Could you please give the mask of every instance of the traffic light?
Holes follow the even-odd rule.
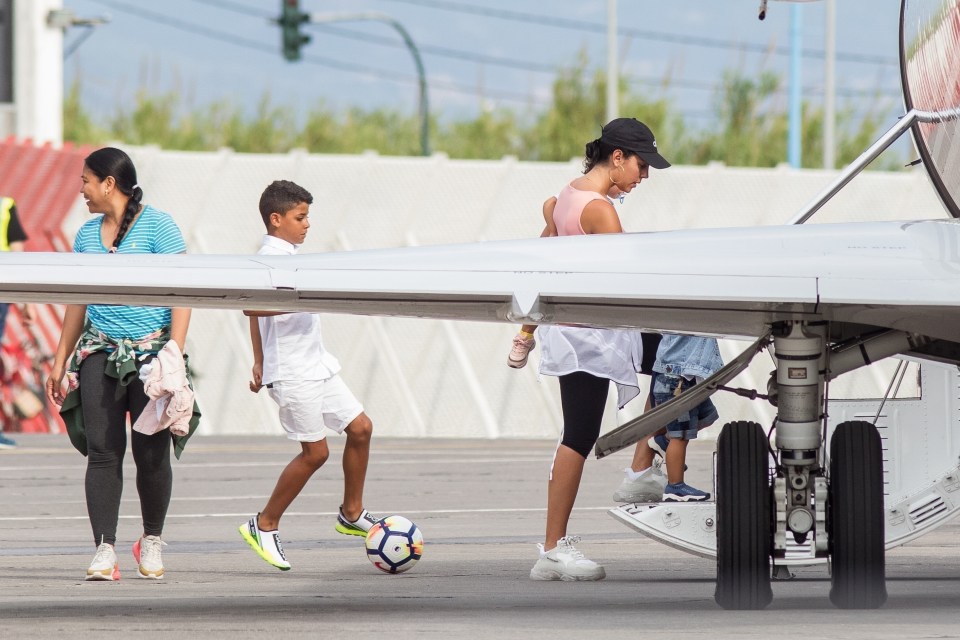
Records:
[[[301,59],[301,47],[311,40],[310,36],[303,34],[300,29],[301,25],[309,21],[309,15],[299,10],[299,0],[281,0],[281,15],[278,22],[282,29],[283,55],[289,61],[296,61]]]

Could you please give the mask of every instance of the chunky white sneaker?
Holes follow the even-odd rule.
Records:
[[[508,357],[508,366],[515,369],[523,368],[527,363],[529,352],[535,348],[536,344],[535,338],[531,335],[526,338],[523,333],[519,333],[513,338],[512,347]]]
[[[557,541],[557,546],[549,551],[545,552],[542,545],[538,544],[540,552],[540,558],[531,570],[530,579],[535,580],[552,581],[556,580],[569,581],[593,581],[605,578],[605,572],[604,567],[587,558],[578,550],[573,545],[581,540],[575,536],[566,536]]]
[[[120,572],[118,566],[118,560],[113,545],[106,543],[101,543],[86,573],[85,581],[113,581],[120,580]]]
[[[152,579],[162,579],[164,575],[164,569],[161,554],[161,547],[167,545],[157,536],[149,535],[151,536],[144,536],[136,541],[133,547],[133,555],[139,566],[138,571],[140,577]]]
[[[646,503],[662,501],[664,488],[667,483],[667,479],[660,470],[659,465],[654,464],[643,476],[635,480],[625,477],[617,490],[613,493],[613,501],[623,503]]]
[[[283,571],[289,570],[291,566],[285,557],[279,535],[278,530],[266,531],[260,530],[258,526],[258,514],[238,528],[241,535],[255,552],[264,560],[273,566]]]

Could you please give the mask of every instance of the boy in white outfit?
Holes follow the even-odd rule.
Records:
[[[284,469],[264,509],[239,528],[241,535],[262,559],[283,571],[292,567],[285,557],[278,530],[280,518],[315,471],[323,465],[329,456],[324,429],[347,434],[343,455],[344,495],[335,526],[339,533],[364,536],[378,519],[363,508],[363,490],[368,462],[372,424],[361,405],[338,375],[340,364],[323,346],[319,314],[258,311],[243,311],[249,317],[254,357],[252,391],[257,392],[264,385],[278,406],[280,421],[289,438],[300,443],[301,451]],[[309,226],[309,206],[314,199],[309,192],[293,182],[281,180],[270,184],[262,194],[259,207],[267,232],[257,255],[295,255],[305,239]]]

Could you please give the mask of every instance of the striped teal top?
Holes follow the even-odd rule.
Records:
[[[170,324],[171,312],[169,308],[108,305],[87,305],[87,316],[94,327],[112,338],[140,338]],[[117,253],[161,253],[166,254],[185,253],[186,246],[179,228],[169,214],[146,205],[121,242]],[[77,233],[73,249],[77,253],[108,253],[108,248],[103,245],[101,238],[101,224],[103,216],[99,215],[86,222]]]

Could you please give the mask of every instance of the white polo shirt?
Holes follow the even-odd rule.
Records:
[[[319,313],[290,313],[281,315],[258,318],[264,359],[262,381],[264,385],[279,381],[301,380],[326,380],[337,374],[341,367],[337,359],[324,348]],[[266,234],[257,255],[296,255],[300,246]]]

